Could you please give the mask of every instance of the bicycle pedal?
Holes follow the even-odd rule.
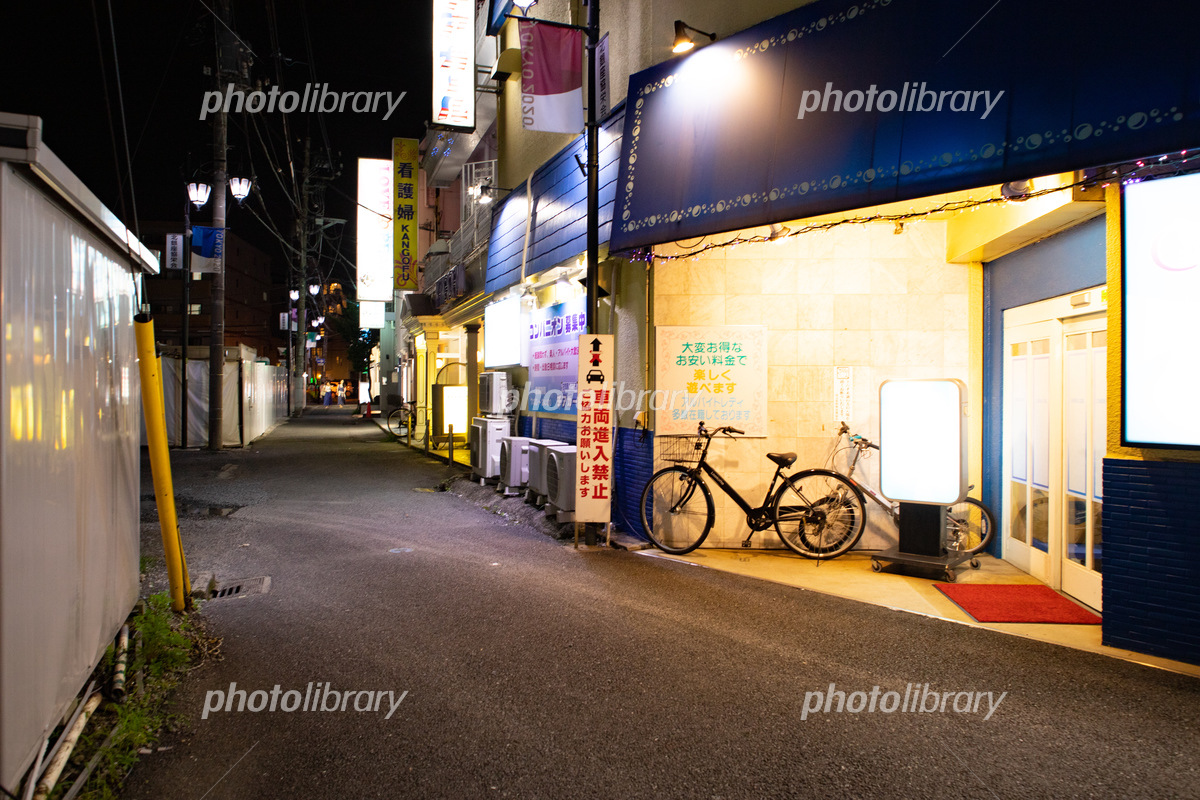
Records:
[[[741,543],[741,547],[744,548],[748,548],[752,545],[749,539],[746,540],[742,542]]]

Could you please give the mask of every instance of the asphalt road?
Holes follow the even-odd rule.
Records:
[[[1104,657],[624,551],[575,549],[447,492],[428,492],[448,475],[447,468],[387,440],[374,424],[320,408],[283,425],[248,450],[175,455],[176,492],[191,503],[182,525],[192,575],[214,572],[223,586],[240,577],[271,576],[268,594],[210,601],[202,611],[223,640],[224,659],[193,671],[176,696],[184,727],[161,742],[171,749],[145,756],[125,785],[127,798],[818,797],[1197,797],[1200,793],[1200,681]],[[857,713],[820,703],[831,685],[867,707]],[[144,554],[161,558],[156,524],[143,525]],[[318,689],[325,710],[305,711],[302,696]],[[247,711],[227,696],[233,683],[249,692]],[[195,516],[209,507],[241,507],[229,516]]]

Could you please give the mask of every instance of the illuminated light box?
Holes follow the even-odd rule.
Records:
[[[468,431],[467,409],[468,399],[466,385],[434,385],[434,426],[435,435],[448,435],[452,426],[456,435],[466,435]]]
[[[965,419],[966,387],[960,380],[886,380],[880,388],[880,490],[893,501],[947,505],[959,502],[966,496],[967,479],[965,443]]]
[[[484,313],[484,363],[487,368],[516,365],[520,363],[523,337],[521,322],[521,303],[519,297],[510,297],[487,306]]]
[[[385,303],[378,301],[368,301],[364,300],[359,303],[359,328],[364,330],[369,329],[382,329],[385,325]]]
[[[1200,173],[1132,183],[1123,187],[1123,414],[1122,436],[1124,444],[1152,447],[1200,447],[1200,414],[1195,413],[1200,397],[1200,373],[1189,361],[1200,336],[1200,230]]]
[[[391,160],[360,158],[358,162],[358,204],[356,222],[358,299],[390,302],[393,297],[393,239],[392,216],[393,175]]]

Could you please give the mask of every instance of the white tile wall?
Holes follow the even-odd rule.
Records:
[[[654,322],[658,325],[765,324],[768,328],[768,437],[714,442],[709,460],[749,502],[759,503],[775,469],[764,453],[778,451],[799,453],[794,469],[826,465],[839,421],[832,419],[834,366],[853,366],[853,430],[875,440],[878,435],[878,387],[884,379],[930,377],[968,379],[969,266],[945,263],[945,222],[934,221],[907,222],[899,235],[891,223],[845,226],[771,242],[710,251],[692,259],[654,264]],[[712,485],[719,519],[704,546],[737,548],[748,533],[741,510]],[[880,510],[868,501],[871,522],[859,547],[882,548],[894,542],[895,531]],[[857,476],[874,486],[878,480],[877,459],[861,465]],[[754,547],[782,547],[772,530],[754,535]],[[672,254],[687,251],[670,245],[658,251]]]

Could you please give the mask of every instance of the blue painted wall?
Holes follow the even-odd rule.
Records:
[[[1103,644],[1188,662],[1200,664],[1200,524],[1197,520],[1195,498],[1200,496],[1200,464],[1192,463],[1104,459],[1103,580]]]
[[[1062,295],[1106,282],[1106,263],[1105,218],[1101,216],[984,265],[983,461],[982,501],[999,517],[1002,496],[1002,416],[1003,314],[1004,310]],[[997,556],[1000,551],[1000,538],[996,536],[988,549]]]
[[[531,183],[534,205],[526,274],[531,276],[586,251],[586,216],[587,182],[577,160],[587,163],[586,136],[580,136],[535,171]],[[523,182],[494,210],[485,284],[488,293],[505,288],[519,281],[528,203]],[[601,125],[599,136],[599,242],[603,244],[609,241],[624,117],[623,102]]]

